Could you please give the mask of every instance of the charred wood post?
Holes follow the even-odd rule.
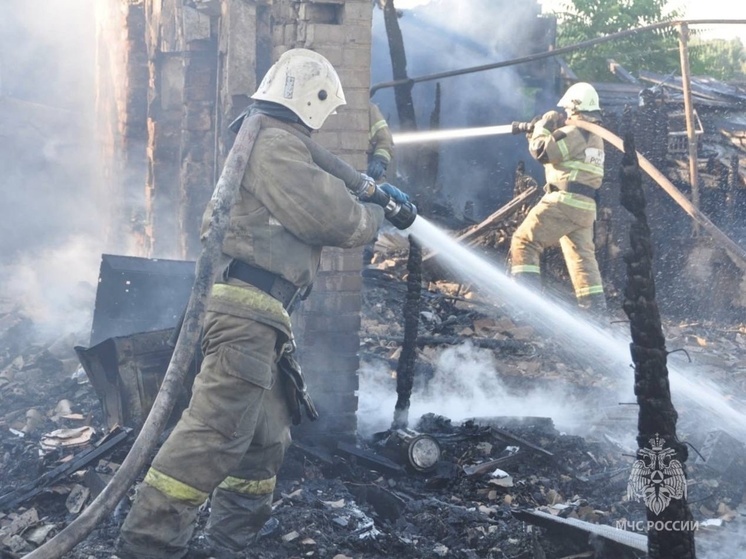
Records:
[[[409,253],[407,267],[408,274],[407,283],[408,289],[404,307],[404,339],[400,356],[397,367],[397,400],[395,407],[392,429],[405,429],[408,425],[408,413],[412,389],[416,357],[422,282],[422,249],[410,234],[409,239]]]
[[[385,0],[383,4],[384,22],[388,40],[394,81],[408,80],[407,69],[407,64],[402,33],[398,23],[399,15],[394,5],[394,0]],[[405,83],[396,85],[394,89],[395,98],[400,124],[402,130],[417,130],[413,101],[411,93],[414,82],[409,81]]]
[[[650,559],[695,559],[695,553],[692,515],[686,500],[686,477],[685,462],[688,456],[687,447],[678,440],[676,432],[677,413],[672,403],[666,362],[667,354],[656,297],[652,267],[653,255],[651,237],[645,210],[646,201],[642,187],[642,177],[632,136],[627,134],[624,141],[624,155],[621,168],[621,203],[634,217],[630,230],[630,248],[624,258],[627,268],[627,283],[623,308],[630,320],[632,341],[631,352],[635,368],[635,392],[639,406],[637,460],[633,466],[628,492],[645,500],[648,525],[648,551]]]

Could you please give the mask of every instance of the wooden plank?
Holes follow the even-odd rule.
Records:
[[[506,219],[516,212],[523,204],[531,202],[535,196],[539,194],[541,190],[536,186],[531,186],[485,219],[457,237],[456,240],[460,242],[464,242],[474,237],[485,228],[493,223]],[[423,258],[423,262],[437,255],[437,252],[433,252]]]

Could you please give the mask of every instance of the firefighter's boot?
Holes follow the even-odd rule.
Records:
[[[198,511],[198,504],[171,499],[157,489],[144,482],[138,487],[134,504],[123,525],[116,546],[116,555],[123,559],[179,559],[186,554],[193,531]]]
[[[597,293],[586,296],[578,297],[578,306],[590,315],[598,319],[605,319],[607,314],[607,306],[605,296],[603,293]]]
[[[245,549],[254,542],[271,516],[273,493],[240,493],[218,488],[213,493],[209,520],[205,528],[205,537],[207,541],[219,547],[236,551]]]
[[[513,276],[518,283],[539,294],[543,291],[543,284],[541,274],[533,272],[518,272],[520,273],[513,272]]]

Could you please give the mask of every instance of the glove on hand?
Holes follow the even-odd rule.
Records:
[[[384,176],[387,169],[388,163],[386,160],[380,157],[373,157],[369,163],[367,169],[366,174],[373,178],[375,180],[377,180]]]
[[[382,183],[379,187],[382,191],[389,195],[393,200],[399,203],[405,203],[409,202],[410,198],[407,194],[400,190],[396,187],[388,183]]]
[[[565,125],[565,116],[556,111],[549,111],[542,116],[541,121],[543,123],[543,127],[551,132],[553,132],[558,129]]]
[[[530,141],[533,135],[533,133],[537,123],[542,120],[540,116],[535,116],[529,123],[530,130],[526,133],[526,138]]]

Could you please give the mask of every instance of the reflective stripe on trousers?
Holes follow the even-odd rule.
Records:
[[[244,511],[243,524],[247,534],[235,534],[232,541],[253,537],[250,517],[259,510],[262,524],[271,508],[275,478],[290,442],[290,417],[282,382],[277,381],[277,330],[249,319],[212,311],[205,314],[203,344],[205,355],[200,372],[196,377],[189,406],[156,456],[143,484],[138,489],[135,500],[121,530],[120,545],[127,554],[158,559],[177,559],[184,555],[193,530],[197,507],[212,493],[212,509]],[[240,507],[232,503],[234,495],[244,495]],[[220,502],[223,496],[232,502],[224,507]]]
[[[559,243],[567,266],[574,289],[577,297],[603,292],[602,281],[595,255],[595,247],[593,241],[593,224],[595,220],[595,202],[584,196],[558,191],[545,194],[536,206],[532,209],[512,236],[510,253],[512,273],[536,273],[540,268],[540,257],[545,248]]]

